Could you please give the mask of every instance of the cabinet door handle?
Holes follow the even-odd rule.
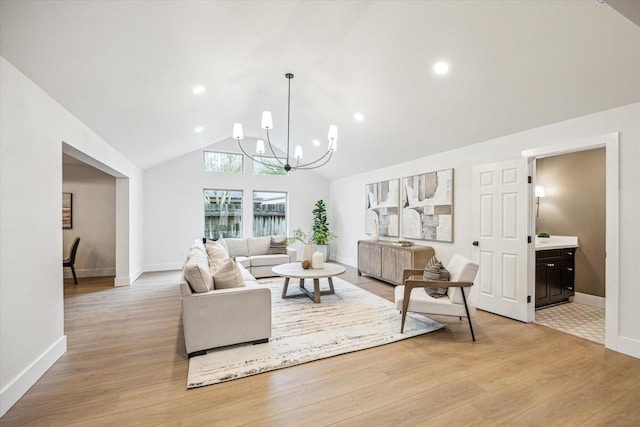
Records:
[[[548,263],[547,266],[548,267],[553,267],[556,265],[552,263]]]
[[[473,241],[472,244],[474,246],[479,246],[479,242],[477,241]]]
[[[567,252],[567,255],[571,256],[572,254],[573,256],[573,252]]]
[[[573,271],[573,268],[569,268],[571,267],[567,268],[568,271]]]

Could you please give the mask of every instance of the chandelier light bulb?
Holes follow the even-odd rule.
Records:
[[[264,142],[263,140],[257,140],[256,145],[256,153],[261,155],[265,153],[265,149]]]
[[[242,124],[240,123],[234,123],[233,130],[233,138],[239,140],[243,139],[243,131]]]
[[[303,157],[302,150],[302,146],[298,145],[295,147],[294,156],[295,158],[299,160],[300,159]]]
[[[264,129],[273,129],[273,125],[272,116],[270,111],[264,111],[262,115],[261,126]]]

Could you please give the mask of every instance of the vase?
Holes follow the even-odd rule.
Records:
[[[322,269],[324,265],[324,256],[322,252],[318,251],[317,251],[313,253],[312,258],[311,265],[313,269]]]
[[[374,218],[373,222],[372,241],[376,242],[379,241],[379,236],[378,223],[377,218]]]
[[[311,262],[312,260],[313,251],[313,247],[311,243],[306,243],[304,246],[302,254],[302,261],[307,261]]]

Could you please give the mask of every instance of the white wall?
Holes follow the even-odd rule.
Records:
[[[454,167],[454,244],[420,241],[416,243],[434,246],[437,255],[445,261],[454,253],[460,253],[470,257],[473,238],[469,214],[472,202],[471,185],[472,167],[481,164],[520,158],[523,150],[563,143],[620,131],[620,225],[619,322],[618,351],[640,358],[640,313],[637,309],[640,293],[638,282],[640,275],[638,242],[640,238],[640,224],[636,218],[640,208],[640,108],[640,103],[630,105],[503,137],[454,150],[331,182],[331,205],[337,234],[342,237],[336,241],[336,259],[353,266],[357,265],[357,240],[370,238],[364,231],[364,186],[369,183]]]
[[[64,334],[64,317],[62,276],[63,242],[61,224],[63,142],[118,172],[130,181],[130,199],[126,208],[129,212],[130,240],[124,244],[130,266],[121,274],[130,279],[141,269],[142,251],[142,172],[68,112],[6,60],[0,56],[0,226],[0,415],[4,414],[66,350],[66,338]]]
[[[115,276],[116,264],[115,256],[116,250],[116,178],[90,166],[86,165],[64,163],[63,168],[63,192],[72,193],[72,229],[63,231],[63,242],[64,258],[68,257],[73,241],[77,236],[81,239],[76,258],[75,269],[78,277],[92,277]],[[64,274],[66,279],[72,277],[71,269],[65,268]]]
[[[312,211],[317,200],[321,199],[328,200],[329,186],[327,181],[312,171],[292,171],[289,176],[253,176],[252,171],[252,162],[245,159],[245,174],[220,174],[203,171],[203,150],[199,150],[144,171],[144,242],[145,250],[144,267],[145,271],[154,271],[176,269],[181,267],[192,241],[204,235],[204,189],[243,190],[243,236],[252,236],[252,227],[253,191],[283,191],[288,193],[289,212],[287,220],[289,232],[299,227],[310,231],[313,216]],[[236,141],[226,141],[204,148],[211,151],[238,152]]]

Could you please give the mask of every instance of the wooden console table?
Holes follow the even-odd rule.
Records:
[[[358,243],[358,275],[365,274],[386,281],[395,285],[402,285],[403,269],[424,269],[429,261],[435,254],[434,248],[427,246],[421,246],[417,245],[406,247],[399,246],[389,242],[380,241],[376,242],[361,239]]]

